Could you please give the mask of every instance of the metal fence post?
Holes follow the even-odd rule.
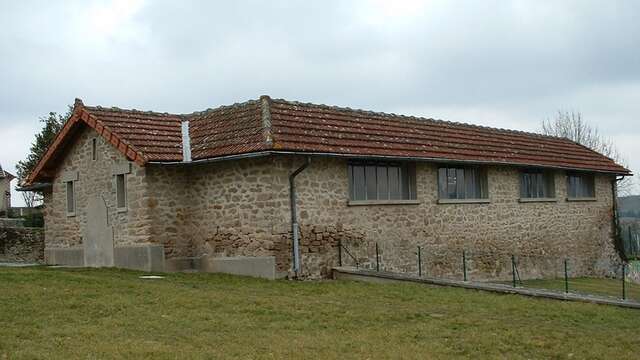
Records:
[[[626,292],[625,273],[625,269],[626,265],[623,261],[622,266],[622,299],[625,300],[626,300]]]
[[[517,287],[516,282],[516,270],[515,255],[512,254],[511,258],[512,266],[512,284],[515,289]]]
[[[568,273],[568,260],[566,259],[564,259],[564,269],[565,287],[565,293],[567,293],[569,292]]]
[[[465,282],[468,281],[467,274],[466,254],[466,252],[464,249],[462,254],[463,256],[463,279]]]
[[[338,240],[338,245],[339,249],[338,252],[338,258],[339,266],[342,267],[342,240]]]
[[[380,271],[379,256],[379,251],[378,244],[376,241],[375,245],[376,257],[376,271],[378,272]]]
[[[418,273],[419,277],[422,277],[422,269],[421,252],[421,247],[419,246],[417,247],[418,253],[417,251],[418,261]]]

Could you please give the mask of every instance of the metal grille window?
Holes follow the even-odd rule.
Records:
[[[488,199],[488,183],[486,171],[478,167],[441,167],[439,170],[438,180],[439,184],[439,195],[440,199]]]
[[[379,162],[349,162],[348,169],[350,200],[354,201],[373,200],[412,200],[416,199],[415,183],[415,169],[411,164],[403,163]]]
[[[567,174],[567,192],[569,198],[595,198],[595,180],[593,175],[585,174]]]
[[[548,171],[533,169],[526,169],[521,174],[521,198],[525,199],[548,198],[555,198],[555,186],[554,173]]]

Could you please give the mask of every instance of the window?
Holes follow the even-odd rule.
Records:
[[[126,174],[117,174],[116,177],[116,206],[118,210],[126,210],[127,206],[126,205]]]
[[[567,174],[567,188],[568,198],[595,198],[595,181],[593,175],[583,174]]]
[[[75,215],[75,197],[74,182],[72,181],[67,181],[66,183],[65,181],[66,187],[66,192],[67,212],[67,216],[71,216]]]
[[[555,198],[555,185],[554,172],[535,169],[522,170],[521,177],[521,198],[526,199]]]
[[[351,162],[348,166],[350,200],[354,201],[375,200],[416,200],[415,181],[415,169],[411,164],[403,163],[379,162]]]
[[[94,138],[92,140],[92,159],[93,161],[97,160],[97,140],[98,139]]]
[[[488,199],[488,184],[486,172],[484,169],[477,167],[441,167],[439,170],[438,180],[439,184],[439,195],[440,199]]]

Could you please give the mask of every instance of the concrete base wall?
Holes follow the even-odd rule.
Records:
[[[201,257],[174,258],[167,260],[165,267],[166,271],[191,271],[215,273],[223,273],[269,279],[271,280],[286,277],[286,273],[276,272],[276,258],[272,256],[256,257],[245,257],[241,256],[235,257],[212,257],[205,256]]]
[[[160,245],[142,245],[138,246],[122,246],[114,248],[114,267],[136,270],[151,272],[158,272],[165,271],[164,264],[164,248]],[[56,265],[75,266],[80,267],[85,266],[84,259],[84,249],[80,247],[72,247],[68,248],[49,248],[45,249],[45,263],[49,265]]]
[[[74,247],[70,248],[45,248],[45,263],[48,265],[60,265],[69,266],[80,267],[84,266],[84,249],[79,247]]]

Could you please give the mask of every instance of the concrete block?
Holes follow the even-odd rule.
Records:
[[[45,258],[45,263],[48,265],[56,265],[75,266],[80,267],[84,266],[84,249],[80,247],[71,247],[67,248],[45,248],[44,252]]]
[[[208,272],[215,272],[264,278],[273,280],[277,278],[276,271],[276,264],[275,257],[266,256],[264,257],[213,257],[203,258],[203,264],[201,271]]]
[[[164,249],[162,245],[144,244],[146,245],[119,246],[114,248],[114,267],[151,272],[161,272],[165,270],[164,262]]]

